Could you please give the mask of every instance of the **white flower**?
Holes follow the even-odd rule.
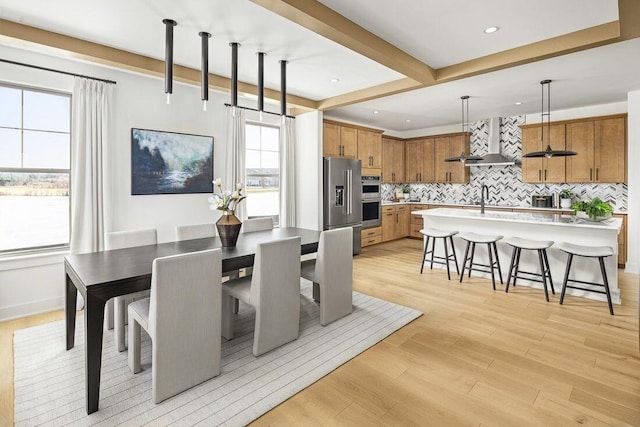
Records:
[[[231,195],[231,197],[233,200],[237,200],[239,198],[239,194],[238,191],[234,191]]]
[[[239,191],[241,191],[243,187],[243,184],[241,183],[237,183],[236,185],[236,189]]]
[[[214,185],[215,185],[220,188],[222,184],[222,182],[221,178],[217,178],[213,181]]]

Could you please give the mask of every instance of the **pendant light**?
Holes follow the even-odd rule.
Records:
[[[288,61],[284,60],[280,60],[281,70],[281,86],[280,95],[281,113],[282,121],[284,122],[287,113],[286,108],[286,66]]]
[[[201,98],[203,102],[203,111],[207,111],[207,102],[209,98],[208,75],[209,71],[209,53],[208,44],[211,34],[207,32],[200,32],[199,35],[201,38]]]
[[[468,104],[469,96],[463,96],[459,99],[461,99],[462,123],[461,127],[462,129],[462,133],[469,132],[468,125]],[[460,155],[455,157],[452,157],[444,159],[445,162],[456,162],[456,161],[464,163],[468,161],[473,161],[482,160],[482,157],[470,155],[468,157],[463,150]],[[466,118],[465,115],[465,109],[466,111]]]
[[[232,50],[231,67],[232,65],[231,74],[231,103],[235,116],[235,111],[238,105],[238,51],[239,43],[233,42],[229,44]]]
[[[544,130],[545,126],[544,121],[545,115],[547,119],[547,131],[548,135],[547,140],[548,140],[546,149],[542,151],[533,152],[522,155],[526,158],[547,158],[556,157],[573,156],[577,154],[576,152],[565,150],[553,150],[550,145],[551,134],[550,133],[550,84],[552,80],[547,79],[540,82],[542,90],[541,117],[541,140],[544,144]],[[547,103],[546,114],[545,112],[545,86],[547,90]]]
[[[261,121],[263,120],[264,102],[264,60],[265,52],[257,52],[258,58],[258,100],[259,120]]]
[[[173,76],[173,27],[177,25],[177,22],[171,19],[164,19],[162,21],[165,25],[165,93],[167,94],[166,103],[170,105],[170,96],[172,92]]]

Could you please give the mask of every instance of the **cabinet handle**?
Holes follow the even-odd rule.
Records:
[[[420,174],[416,173],[416,181],[419,181],[419,175]]]
[[[422,183],[422,174],[420,171],[420,180]]]
[[[592,178],[592,168],[590,168],[590,177],[589,179],[591,182]]]
[[[367,244],[368,243],[374,243],[375,241],[373,238],[372,240],[368,240]]]
[[[543,171],[539,170],[539,181],[542,181],[542,177],[541,174],[542,172]]]
[[[599,168],[596,168],[596,181],[600,180],[599,179]]]
[[[544,172],[544,180],[547,181],[547,169],[545,169]]]
[[[341,145],[339,145],[339,155],[342,156],[343,156],[343,146]]]

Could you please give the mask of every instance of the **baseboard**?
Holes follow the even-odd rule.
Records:
[[[60,296],[55,298],[45,299],[7,307],[0,307],[0,321],[10,320],[29,316],[52,311],[59,310],[64,308],[64,299]]]
[[[638,274],[640,273],[640,271],[639,264],[637,263],[627,262],[624,269],[625,273]]]

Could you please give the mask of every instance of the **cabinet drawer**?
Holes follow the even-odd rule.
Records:
[[[411,215],[411,224],[413,225],[415,225],[413,224],[422,226],[424,222],[423,222],[424,220],[422,216],[416,215]]]
[[[379,243],[383,242],[382,241],[382,237],[381,235],[378,235],[369,237],[362,236],[361,241],[361,246],[363,247]]]
[[[382,208],[382,212],[383,214],[388,213],[395,213],[397,209],[397,207],[395,206],[383,206]]]
[[[425,210],[428,209],[428,205],[411,205],[411,211],[421,210]]]
[[[420,232],[420,231],[422,228],[421,226],[417,226],[412,224],[410,231],[410,237],[418,238],[422,238],[423,236]]]
[[[363,229],[361,235],[362,241],[366,238],[370,238],[374,236],[381,236],[382,234],[382,227],[375,227],[371,228]]]

